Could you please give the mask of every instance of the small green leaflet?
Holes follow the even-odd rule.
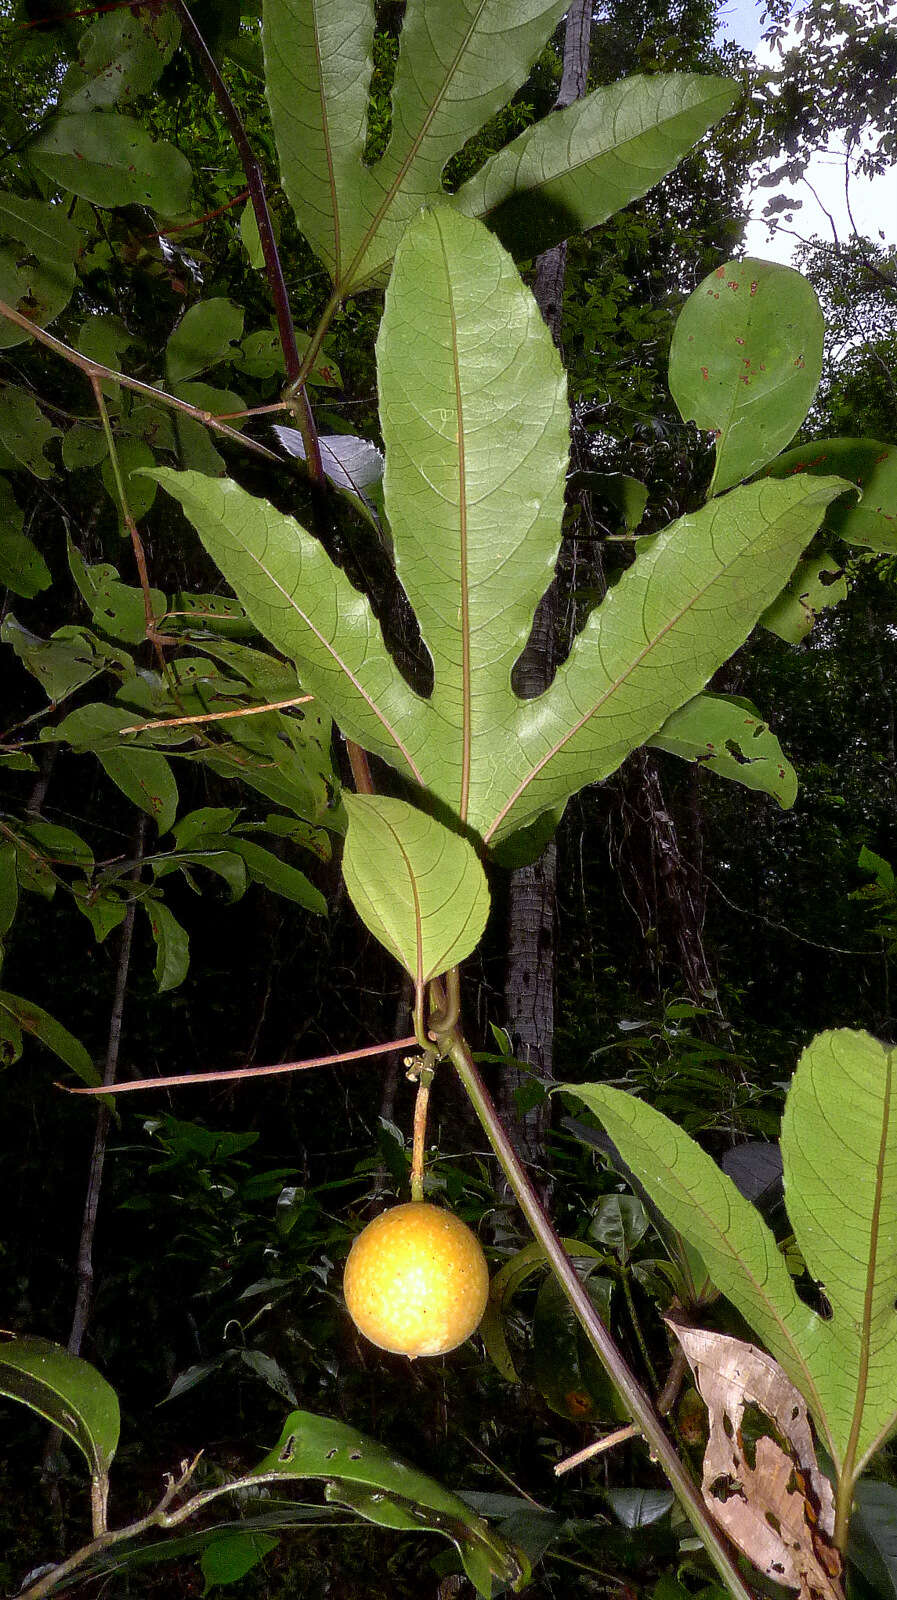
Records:
[[[472,845],[434,819],[403,801],[372,795],[345,794],[344,799],[349,818],[342,873],[350,899],[367,927],[407,970],[418,988],[465,958],[478,945],[488,917],[489,895],[485,875]]]
[[[166,350],[166,365],[170,383],[176,384],[222,362],[237,359],[239,355],[239,342],[242,336],[244,316],[243,310],[231,301],[219,297],[200,301],[187,311],[169,338]]]
[[[9,1398],[20,1401],[65,1433],[76,1443],[86,1458],[92,1478],[105,1483],[118,1444],[120,1420],[118,1400],[114,1390],[93,1367],[61,1346],[39,1338],[17,1337],[0,1342],[0,1392]]]
[[[16,1033],[29,1033],[67,1064],[87,1086],[97,1086],[102,1080],[83,1044],[60,1023],[35,1003],[20,996],[0,991],[0,1012],[13,1022]],[[22,1044],[19,1039],[19,1047],[13,1059],[17,1059]]]
[[[24,467],[40,480],[52,477],[53,468],[46,454],[46,446],[51,440],[61,437],[60,431],[47,421],[30,392],[10,384],[0,389],[0,442],[19,465]]]
[[[764,466],[789,443],[805,418],[821,375],[824,322],[815,293],[809,281],[792,268],[751,258],[727,262],[705,278],[688,299],[678,319],[670,349],[669,387],[683,418],[716,435],[716,463],[710,491],[717,495]]]
[[[96,703],[72,711],[48,736],[51,740],[66,739],[79,752],[93,752],[112,781],[133,803],[148,813],[155,822],[160,833],[165,833],[174,823],[178,800],[177,786],[169,762],[159,752],[124,741],[120,730],[132,723],[132,714],[114,706]]]
[[[160,899],[145,899],[140,902],[146,911],[157,951],[154,974],[159,992],[164,992],[178,987],[186,976],[189,966],[189,939],[185,930],[171,911]]]
[[[25,598],[31,598],[51,584],[51,574],[43,557],[28,537],[22,531],[24,515],[15,499],[7,479],[0,475],[0,588],[4,587]]]

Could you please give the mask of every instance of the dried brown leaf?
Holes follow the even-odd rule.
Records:
[[[840,1557],[830,1542],[834,1524],[834,1499],[831,1484],[818,1467],[804,1399],[772,1357],[751,1344],[723,1335],[690,1327],[668,1318],[688,1361],[709,1413],[709,1437],[703,1464],[702,1492],[707,1506],[733,1542],[766,1575],[810,1600],[843,1600]],[[752,1464],[742,1433],[745,1408],[756,1405],[772,1423],[777,1439],[763,1434],[757,1437]]]

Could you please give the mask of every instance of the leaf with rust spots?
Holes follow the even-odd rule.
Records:
[[[703,1464],[702,1495],[711,1512],[738,1548],[767,1576],[811,1600],[842,1600],[840,1556],[830,1542],[834,1524],[834,1499],[831,1484],[818,1467],[805,1402],[776,1362],[757,1347],[731,1337],[689,1327],[667,1318],[683,1349],[709,1413],[709,1437]],[[762,1435],[756,1441],[753,1464],[749,1459],[741,1430],[748,1405],[757,1407],[769,1418],[779,1438]]]

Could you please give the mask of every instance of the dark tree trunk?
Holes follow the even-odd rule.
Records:
[[[553,1076],[556,881],[557,855],[553,840],[535,863],[515,870],[510,874],[505,1005],[507,1024],[515,1054],[547,1079]],[[551,681],[557,658],[558,594],[554,582],[537,609],[531,638],[514,674],[517,692],[527,699],[542,693]],[[520,1157],[530,1165],[542,1165],[548,1114],[544,1103],[521,1113],[514,1093],[527,1076],[515,1067],[504,1068],[499,1095],[500,1111]],[[567,106],[584,94],[587,80],[592,13],[591,0],[574,0],[567,17],[562,80],[555,107]],[[537,258],[534,294],[555,342],[559,343],[566,261],[565,241]]]
[[[692,790],[687,831],[691,833],[691,847],[683,848],[679,829],[665,797],[655,758],[643,748],[634,753],[625,767],[618,810],[620,837],[616,854],[626,896],[637,916],[656,982],[660,983],[664,963],[677,968],[688,996],[698,1005],[716,1005],[716,987],[703,942],[705,898],[701,859],[700,805],[696,789]]]

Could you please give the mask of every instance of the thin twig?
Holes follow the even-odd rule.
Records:
[[[556,1464],[553,1469],[555,1476],[560,1476],[592,1459],[596,1456],[641,1435],[642,1429],[636,1424],[630,1424],[602,1437]]]
[[[173,0],[173,10],[180,19],[185,34],[210,85],[240,157],[256,219],[268,282],[272,294],[289,387],[289,406],[303,439],[310,480],[323,488],[326,481],[317,430],[304,381],[286,285],[267,202],[262,171],[248,138],[243,122],[211,53],[184,0]]]
[[[158,1077],[116,1085],[109,1089],[102,1087],[74,1088],[61,1084],[55,1086],[70,1094],[93,1096],[111,1093],[117,1095],[140,1090],[187,1086],[204,1083],[228,1083],[341,1064],[406,1049],[417,1045],[417,1038],[413,1035],[385,1043],[322,1057],[287,1063],[210,1072]]]
[[[179,411],[265,459],[283,465],[283,458],[272,450],[218,420],[215,415],[161,389],[90,359],[36,325],[4,301],[0,300],[0,315],[20,328],[36,341],[76,367],[90,380],[96,377],[142,395],[149,400]]]
[[[157,719],[125,727],[119,730],[120,734],[135,734],[159,728],[210,722],[234,718],[251,716],[293,707],[313,701],[314,695],[306,695],[285,700],[252,707],[243,707],[222,712],[201,714],[165,719]]]
[[[79,1355],[90,1318],[94,1288],[93,1250],[111,1112],[108,1102],[98,1107],[89,1167],[77,1257],[77,1286],[71,1328],[66,1347],[71,1355]],[[130,897],[122,924],[115,985],[103,1072],[103,1087],[108,1088],[114,1084],[117,1075],[123,1015],[130,965],[137,900]],[[93,1479],[92,1488],[93,1534],[98,1537],[106,1532],[106,1504],[108,1485],[106,1480]],[[135,883],[139,879],[144,848],[146,818],[142,814],[138,819],[135,840],[135,861],[130,876]],[[45,1467],[55,1457],[60,1441],[60,1431],[54,1428],[49,1436],[44,1454]]]
[[[112,472],[118,496],[121,515],[130,537],[144,603],[145,633],[153,648],[161,671],[164,675],[166,664],[161,644],[178,642],[159,633],[153,609],[152,593],[142,540],[134,518],[131,512],[114,437],[100,381],[95,375],[91,375],[90,380],[106,440]]]

